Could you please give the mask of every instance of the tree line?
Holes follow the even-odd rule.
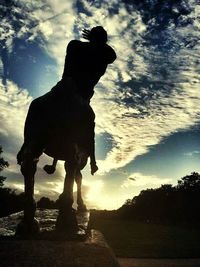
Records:
[[[11,188],[4,187],[4,182],[6,178],[5,176],[0,175],[0,217],[10,215],[8,214],[13,213],[19,211],[23,205],[24,201],[24,195],[22,194],[17,195],[15,191],[16,190],[9,189]],[[4,169],[9,167],[9,163],[2,157],[0,157],[0,174]],[[0,145],[0,156],[3,152],[2,148]]]
[[[178,181],[177,185],[166,184],[162,185],[158,188],[154,189],[148,189],[141,191],[139,195],[127,200],[123,206],[117,210],[118,215],[122,218],[140,220],[138,221],[161,223],[191,223],[198,224],[200,220],[200,174],[196,172],[193,172],[189,175],[187,175],[179,180]]]

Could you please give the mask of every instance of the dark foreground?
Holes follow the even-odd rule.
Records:
[[[122,267],[180,267],[195,267],[200,266],[200,229],[196,227],[188,227],[141,223],[128,220],[120,220],[112,217],[99,216],[99,212],[91,212],[90,219],[90,228],[100,230],[117,257]],[[0,258],[1,266],[80,266],[94,266],[90,263],[96,264],[98,253],[94,247],[102,247],[101,242],[94,238],[93,239],[89,236],[84,240],[64,240],[63,238],[52,240],[54,237],[47,240],[15,240],[14,233],[16,225],[21,218],[22,213],[18,213],[4,218],[0,218]],[[53,231],[57,214],[57,210],[45,210],[43,211],[37,211],[37,217],[43,230]],[[102,261],[106,257],[111,260],[111,266],[117,266],[116,258],[109,248],[109,256],[102,254],[104,249],[100,248],[100,258]],[[46,263],[38,265],[41,260]],[[63,265],[60,263],[64,261],[68,261]],[[107,245],[102,245],[107,250]],[[84,256],[87,260],[84,264]],[[93,256],[90,256],[91,252]]]
[[[28,240],[0,240],[0,257],[1,267],[22,267],[20,266],[29,267],[97,267],[119,267],[117,260],[111,250],[107,245],[102,236],[99,232],[93,230],[88,238],[84,241],[55,240],[36,240],[32,239]]]
[[[200,265],[200,259],[146,259],[128,258],[118,258],[119,264],[120,262],[121,267],[199,267]]]
[[[100,230],[105,237],[108,243],[114,251],[117,257],[128,258],[200,258],[200,228],[185,226],[178,226],[155,224],[142,223],[129,220],[122,220],[111,218],[105,218],[94,213],[95,214],[91,214],[90,225],[91,228]]]
[[[82,231],[87,225],[89,212],[79,213],[77,215],[78,223],[81,228],[80,233],[64,232],[59,232],[54,229],[57,214],[57,210],[42,210],[44,211],[37,210],[36,216],[40,223],[40,228],[41,232],[35,235],[23,236],[15,236],[15,229],[17,224],[23,215],[21,212],[0,219],[0,266],[11,267],[60,267],[119,267],[118,262],[113,252],[107,244],[100,232],[93,230]]]

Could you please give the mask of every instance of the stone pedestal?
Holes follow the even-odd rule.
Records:
[[[114,254],[105,241],[101,233],[96,230],[89,230],[87,229],[89,218],[89,212],[79,213],[77,215],[77,220],[81,230],[76,234],[63,233],[55,231],[55,224],[58,212],[55,210],[37,210],[36,217],[40,223],[41,232],[36,236],[31,236],[25,240],[24,238],[15,236],[15,230],[18,223],[23,217],[23,212],[17,213],[7,217],[0,218],[0,267],[7,267],[119,267],[119,265]]]
[[[1,267],[61,267],[120,267],[112,251],[107,244],[104,239],[101,233],[95,230],[91,230],[91,232],[88,236],[85,241],[43,240],[16,240],[13,238],[0,240],[0,263]]]

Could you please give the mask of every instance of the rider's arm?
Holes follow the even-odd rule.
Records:
[[[74,62],[76,61],[77,55],[77,50],[80,44],[80,41],[76,40],[71,40],[73,41],[70,41],[68,45],[67,45],[65,61],[64,69],[63,74],[63,78],[70,75],[70,74],[73,70]]]

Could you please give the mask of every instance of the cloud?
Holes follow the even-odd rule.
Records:
[[[4,86],[0,80],[0,104],[1,102],[0,117],[1,123],[0,134],[4,137],[8,138],[11,142],[10,147],[15,147],[20,144],[23,136],[23,127],[28,107],[32,99],[29,95],[27,91],[28,90],[20,90],[13,82],[9,81],[8,80],[7,86]]]
[[[163,184],[167,184],[172,183],[172,179],[168,178],[162,178],[162,179],[156,176],[152,175],[149,176],[141,174],[142,173],[132,173],[130,177],[129,177],[121,184],[121,188],[126,189],[131,187],[135,187],[135,188],[139,187],[143,187],[148,188],[148,187],[155,188],[160,186]],[[134,177],[134,181],[133,179]]]
[[[13,186],[11,187],[19,190],[22,189],[22,185],[23,181],[20,174],[19,167],[16,163],[16,156],[22,144],[23,140],[23,133],[24,123],[28,107],[32,99],[28,94],[27,90],[22,90],[18,88],[16,84],[11,81],[7,81],[7,86],[4,86],[0,80],[0,119],[1,123],[0,132],[0,143],[3,147],[4,152],[3,156],[9,163],[9,167],[4,171],[4,175],[10,177],[5,181],[9,184],[12,180]]]
[[[42,1],[32,0],[25,1],[23,0],[18,1],[12,0],[12,9],[9,4],[0,6],[0,10],[5,15],[2,20],[0,28],[0,42],[2,43],[2,47],[10,53],[13,51],[13,42],[17,39],[25,39],[27,43],[36,41],[38,45],[42,47],[48,54],[56,59],[58,63],[58,72],[61,76],[62,69],[63,67],[67,43],[74,37],[73,30],[75,15],[74,1],[70,0],[69,1],[59,0],[51,1],[53,0],[40,0]]]
[[[90,11],[91,15],[87,20],[88,27],[96,24],[98,19],[101,18],[102,25],[107,25],[111,32],[110,42],[117,52],[118,58],[114,64],[110,67],[106,74],[96,88],[96,92],[92,102],[96,115],[96,129],[97,133],[101,133],[105,132],[112,135],[113,141],[115,145],[107,155],[106,159],[98,162],[102,173],[107,172],[114,168],[123,167],[131,161],[137,156],[148,152],[150,147],[159,143],[168,136],[178,131],[187,130],[200,123],[200,109],[198,104],[200,100],[199,84],[200,80],[198,73],[199,64],[197,59],[200,49],[198,42],[192,50],[186,44],[186,39],[191,41],[199,35],[199,24],[189,24],[185,27],[176,27],[173,22],[169,23],[167,28],[160,33],[160,38],[165,38],[165,43],[158,49],[159,40],[154,45],[153,41],[159,39],[159,33],[153,34],[147,43],[149,32],[149,25],[144,25],[142,18],[139,12],[134,10],[128,12],[123,4],[119,5],[122,12],[111,16],[108,12],[108,6],[104,1],[101,7],[101,12],[96,9],[100,7],[91,6],[84,1],[86,10]],[[198,8],[194,8],[188,17],[193,17],[193,21],[197,20]],[[79,20],[82,21],[82,27],[85,22],[85,18],[80,16]],[[121,23],[124,19],[126,23]]]
[[[138,107],[128,107],[124,104],[106,99],[102,99],[101,95],[96,94],[94,105],[96,113],[97,127],[98,131],[104,131],[111,134],[116,145],[108,154],[106,159],[102,163],[101,169],[104,170],[121,167],[127,164],[137,156],[146,153],[150,146],[158,144],[162,139],[177,131],[189,129],[199,123],[200,116],[200,109],[198,104],[200,100],[200,94],[198,90],[199,83],[193,84],[190,82],[180,82],[174,90],[167,97],[164,93],[160,93],[155,99],[151,99],[146,102],[144,106],[140,105],[142,112],[139,111]],[[146,115],[141,114],[145,110],[147,110]]]
[[[196,150],[190,152],[184,153],[184,156],[192,157],[193,156],[200,154],[200,151]]]
[[[73,30],[75,18],[75,12],[74,1],[70,0],[69,1],[61,0],[57,0],[53,1],[50,0],[46,1],[40,1],[40,5],[45,5],[45,9],[41,9],[33,8],[33,15],[37,22],[37,24],[34,28],[33,31],[36,36],[42,34],[45,42],[43,46],[49,55],[57,60],[58,66],[58,73],[61,75],[63,69],[67,43],[74,38],[74,34]],[[32,6],[38,7],[38,1],[31,1]]]
[[[48,11],[45,16],[43,11],[38,12],[38,10],[34,12],[34,16],[36,17],[39,22],[37,26],[43,35],[46,39],[45,45],[44,47],[49,54],[49,55],[53,57],[57,60],[58,64],[58,73],[61,74],[63,70],[65,56],[67,43],[72,39],[74,39],[74,34],[73,30],[75,18],[76,13],[75,15],[74,1],[70,0],[70,1],[61,0],[57,1],[48,0],[46,3],[48,7]]]

